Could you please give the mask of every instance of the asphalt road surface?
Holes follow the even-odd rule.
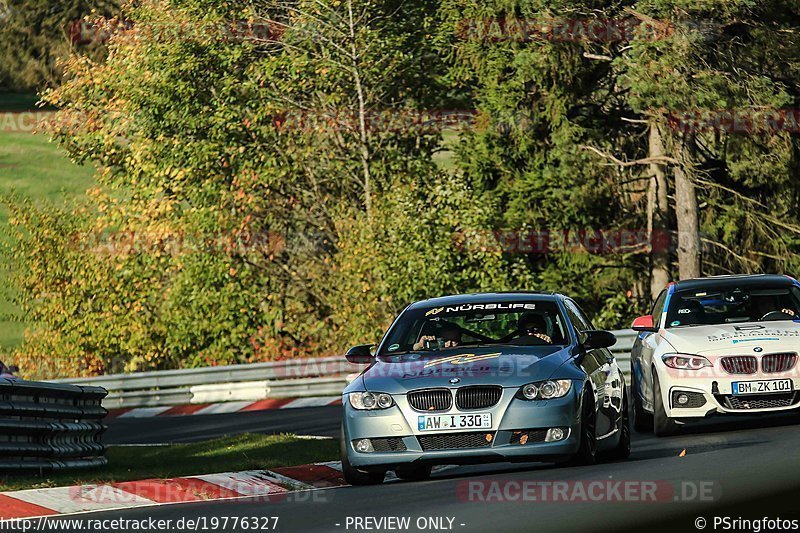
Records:
[[[800,419],[794,414],[756,418],[716,419],[693,427],[674,437],[660,439],[650,435],[635,435],[631,460],[585,467],[498,464],[455,468],[436,474],[427,482],[390,482],[377,487],[345,487],[294,494],[274,501],[247,499],[173,505],[80,515],[81,518],[170,519],[220,519],[224,517],[278,517],[277,530],[289,532],[334,531],[528,531],[547,532],[572,531],[698,531],[701,524],[705,531],[776,531],[775,523],[762,525],[731,522],[737,518],[751,520],[800,519]],[[335,407],[279,415],[309,419],[272,419],[275,412],[237,424],[224,419],[227,429],[256,428],[259,422],[282,431],[295,424],[314,423],[318,431],[335,432],[339,418]],[[409,528],[394,528],[395,522],[371,522],[391,517],[410,518]],[[615,493],[615,482],[623,482],[632,492]],[[180,430],[174,435],[189,439],[194,433]],[[730,527],[713,523],[727,515]],[[569,487],[556,498],[554,492],[555,486]],[[599,482],[600,491],[591,492],[591,482]],[[545,486],[551,487],[549,501],[541,501],[546,495]],[[522,492],[533,483],[537,489]],[[313,433],[312,425],[302,432]],[[600,501],[586,501],[597,496]]]

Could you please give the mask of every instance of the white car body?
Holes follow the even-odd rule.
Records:
[[[796,409],[800,404],[800,381],[798,375],[798,354],[800,350],[800,320],[749,321],[710,325],[666,326],[671,295],[685,287],[683,281],[665,288],[663,310],[654,321],[652,330],[639,332],[631,353],[634,390],[632,395],[645,416],[657,415],[660,407],[670,423],[677,424],[715,414],[776,412]],[[733,283],[737,280],[779,283],[783,285],[800,287],[795,280],[782,276],[731,276],[707,279],[712,291],[720,282]],[[709,365],[698,369],[672,369],[664,362],[672,353],[704,357]],[[691,280],[693,290],[701,294],[703,280]],[[656,402],[655,394],[660,388],[660,402]],[[658,312],[658,299],[653,311]]]

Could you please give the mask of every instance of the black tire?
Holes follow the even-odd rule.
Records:
[[[340,450],[343,475],[348,484],[355,486],[362,485],[373,485],[382,483],[386,474],[386,470],[373,469],[369,470],[364,470],[354,467],[350,464],[347,452],[347,447],[343,427],[340,433]]]
[[[675,434],[678,428],[677,423],[671,418],[667,416],[663,403],[660,384],[655,369],[653,369],[654,400],[653,398],[654,413],[653,417],[654,423],[654,431],[655,435],[660,437],[665,436],[669,436]]]
[[[653,415],[644,410],[639,393],[640,387],[635,372],[632,372],[632,384],[631,389],[633,400],[633,428],[638,433],[649,433],[653,431]]]
[[[429,479],[431,475],[432,467],[429,465],[401,465],[396,468],[395,473],[398,478],[407,481],[421,481]]]
[[[588,392],[584,392],[582,400],[582,408],[580,430],[580,443],[578,451],[566,462],[567,465],[574,466],[586,466],[595,464],[597,460],[596,421],[596,414],[594,408],[594,403]]]
[[[619,428],[620,436],[619,442],[615,448],[609,452],[609,458],[613,460],[625,460],[629,458],[631,450],[631,432],[629,414],[629,406],[627,393],[623,393],[623,401]]]

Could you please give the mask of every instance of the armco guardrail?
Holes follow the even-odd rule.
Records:
[[[622,371],[626,374],[630,374],[630,353],[638,333],[629,329],[627,330],[620,330],[612,331],[617,338],[617,342],[611,349]]]
[[[180,405],[194,403],[212,403],[230,401],[255,401],[267,398],[308,397],[340,394],[347,383],[346,375],[361,371],[364,366],[348,363],[343,356],[311,359],[297,359],[284,361],[178,370],[159,371],[101,376],[94,378],[56,380],[57,383],[77,384],[81,383],[104,387],[110,393],[102,404],[108,409]]]
[[[102,466],[106,464],[105,448],[100,439],[106,427],[101,421],[108,412],[100,405],[107,392],[104,388],[93,386],[81,386],[1,378],[0,383],[0,472],[45,473],[61,469]]]
[[[256,401],[267,398],[303,397],[339,395],[347,383],[347,375],[360,372],[364,366],[348,363],[342,356],[312,359],[299,359],[264,363],[100,376],[95,378],[60,380],[56,383],[75,384],[89,384],[106,388],[110,393],[103,403],[107,409],[170,406],[194,403],[199,404],[233,401]],[[624,372],[629,372],[630,366],[629,355],[636,333],[630,330],[613,331],[619,340],[612,349]]]

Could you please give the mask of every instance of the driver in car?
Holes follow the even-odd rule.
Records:
[[[444,325],[440,332],[440,337],[444,342],[442,348],[451,348],[459,346],[462,341],[462,335],[460,329],[453,325]],[[421,350],[425,349],[425,342],[427,341],[436,343],[437,337],[433,335],[423,335],[413,346],[413,350]]]
[[[773,298],[767,297],[757,297],[752,299],[751,306],[752,320],[763,320],[769,315],[773,313],[782,313],[789,316],[789,317],[796,318],[797,314],[793,309],[782,307]]]
[[[547,324],[545,318],[540,314],[532,312],[526,312],[518,319],[518,329],[522,338],[527,337],[535,337],[549,344],[553,343],[552,339],[547,333]]]

